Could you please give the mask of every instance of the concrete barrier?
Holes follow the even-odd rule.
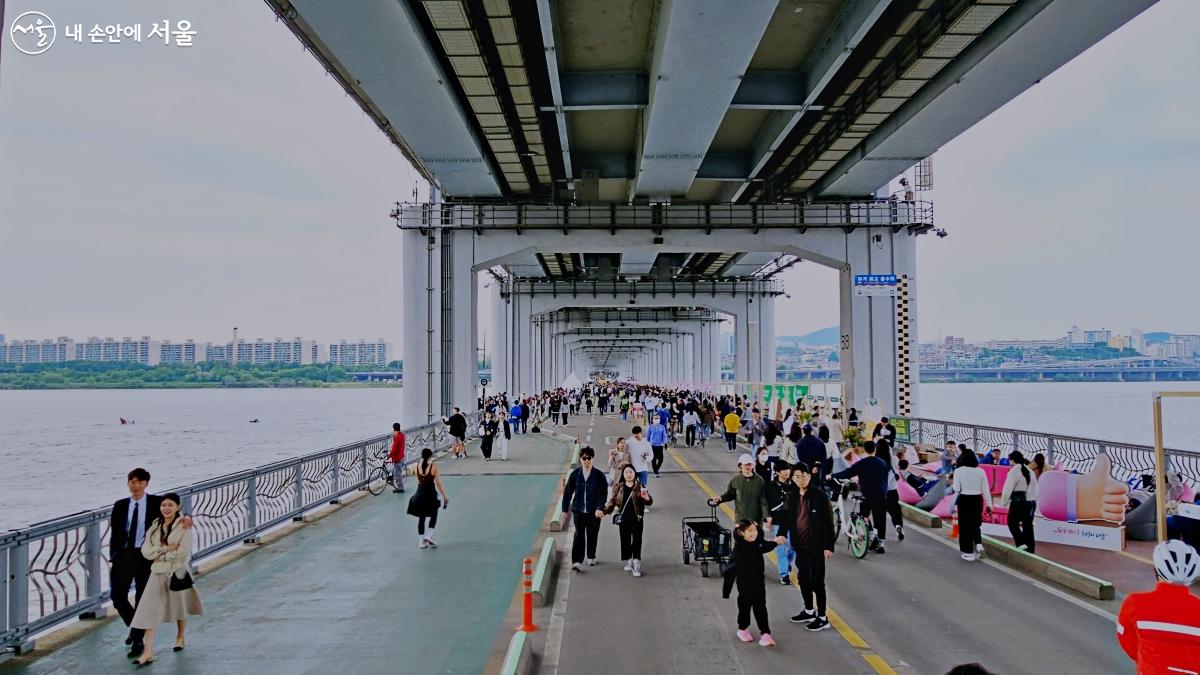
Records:
[[[928,528],[937,529],[943,527],[943,522],[941,518],[933,514],[901,502],[901,507],[904,518]]]
[[[558,554],[556,542],[552,537],[546,537],[535,565],[532,580],[532,588],[533,602],[535,606],[545,606],[552,601],[558,567]]]
[[[522,631],[517,631],[510,640],[509,645],[500,673],[504,675],[528,675],[534,672],[535,662],[531,641],[526,633]]]
[[[1082,572],[1017,548],[1000,540],[984,535],[982,539],[985,550],[988,556],[1010,567],[1093,598],[1103,600],[1111,600],[1115,598],[1115,588],[1111,582]]]

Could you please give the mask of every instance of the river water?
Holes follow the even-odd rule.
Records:
[[[103,505],[125,494],[125,472],[138,465],[152,471],[152,489],[159,491],[388,432],[402,405],[400,388],[368,389],[247,389],[0,391],[0,531]],[[1200,389],[1200,383],[973,383],[921,385],[921,413],[925,417],[1147,444],[1153,443],[1150,393],[1157,389]],[[1168,446],[1187,448],[1200,447],[1200,401],[1168,400],[1165,404],[1165,437]],[[134,420],[134,424],[120,425],[120,417]]]

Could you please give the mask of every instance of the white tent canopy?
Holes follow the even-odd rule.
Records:
[[[582,382],[578,376],[572,371],[564,380],[560,386],[565,389],[571,389],[581,387]]]

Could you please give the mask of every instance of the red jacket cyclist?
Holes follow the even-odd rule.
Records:
[[[1180,540],[1171,540],[1160,544],[1154,549],[1153,560],[1160,580],[1152,591],[1131,594],[1124,601],[1117,620],[1117,634],[1120,645],[1135,663],[1138,675],[1153,675],[1166,674],[1181,675],[1200,673],[1200,598],[1190,593],[1189,586],[1200,574],[1200,553]]]

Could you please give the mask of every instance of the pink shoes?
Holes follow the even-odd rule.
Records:
[[[775,646],[775,641],[769,633],[763,633],[758,643],[759,645],[765,647]]]
[[[736,635],[740,641],[744,642],[753,642],[754,638],[748,630],[738,630]]]

